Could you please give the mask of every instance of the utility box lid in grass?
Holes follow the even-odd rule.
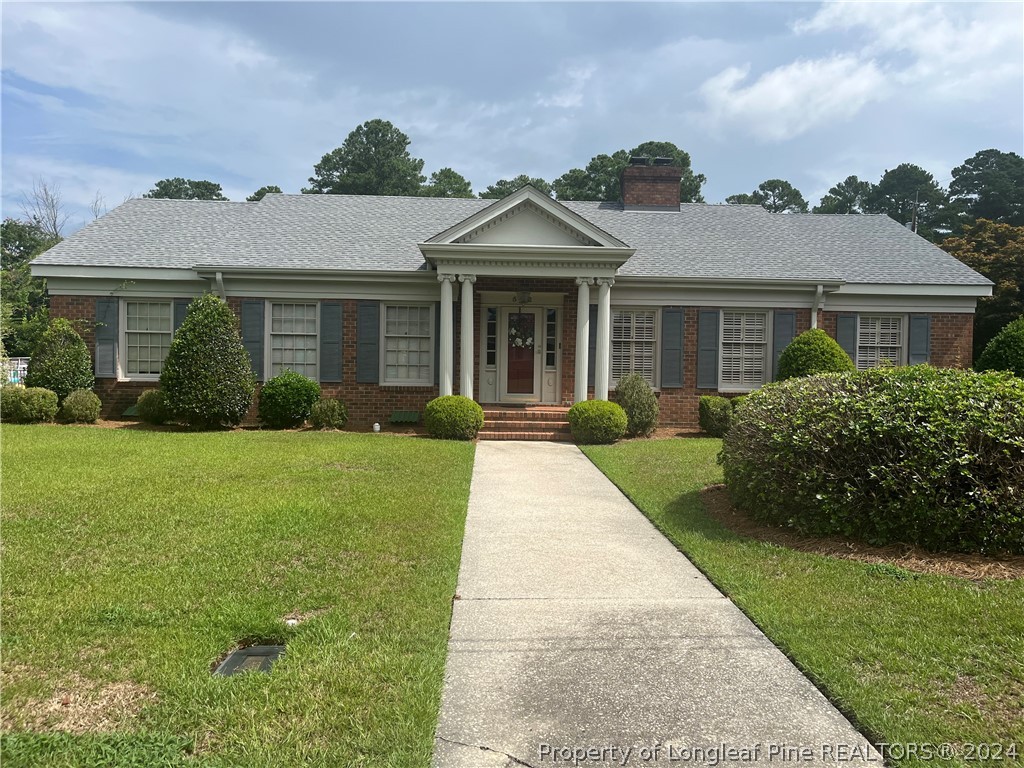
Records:
[[[252,671],[268,673],[272,665],[284,652],[285,648],[283,645],[258,645],[239,649],[232,652],[218,665],[213,674],[217,676],[230,676],[244,672]]]

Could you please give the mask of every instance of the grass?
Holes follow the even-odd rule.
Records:
[[[441,690],[452,599],[456,582],[473,454],[473,445],[378,435],[243,431],[200,434],[46,426],[3,426],[3,490],[3,766],[166,766],[428,765]],[[287,652],[268,675],[211,678],[211,664],[239,642],[287,640]],[[293,614],[306,617],[292,628],[282,620]],[[81,733],[54,732],[59,725]]]
[[[699,494],[700,488],[723,479],[715,460],[721,441],[712,439],[679,439],[586,447],[584,452],[726,594],[876,743],[909,744],[1015,744],[1018,758],[997,763],[1010,766],[1024,760],[1024,580],[973,582],[958,578],[911,574],[899,568],[866,564],[789,550],[736,536],[705,514]],[[894,765],[969,765],[962,752],[954,759],[927,761],[891,754]]]

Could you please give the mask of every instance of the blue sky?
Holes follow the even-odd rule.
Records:
[[[411,137],[410,152],[425,160],[425,173],[450,165],[468,178],[477,192],[500,178],[526,173],[550,180],[595,156],[654,140],[670,140],[691,154],[694,170],[706,174],[705,199],[715,203],[773,177],[789,179],[814,204],[829,187],[852,173],[871,181],[901,162],[917,162],[948,184],[951,169],[982,148],[1024,152],[1024,3],[576,3],[562,4],[498,3],[2,3],[2,159],[4,216],[20,214],[19,198],[38,178],[60,186],[73,229],[90,218],[89,205],[98,191],[109,208],[149,190],[157,179],[178,176],[216,181],[236,201],[267,183],[298,193],[323,154],[338,146],[355,126],[376,116],[390,120]]]

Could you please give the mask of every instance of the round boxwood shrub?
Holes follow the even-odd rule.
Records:
[[[836,341],[821,329],[811,329],[800,334],[788,345],[784,348],[779,358],[779,369],[778,380],[785,380],[798,377],[826,373],[843,373],[855,371],[855,365],[849,356]]]
[[[659,409],[658,401],[653,390],[646,380],[640,374],[632,373],[620,379],[616,387],[616,400],[626,413],[627,419],[626,434],[630,436],[648,436],[653,432],[657,424]]]
[[[69,393],[60,406],[58,413],[58,419],[64,422],[73,423],[93,423],[99,418],[101,407],[101,400],[93,391],[85,389],[80,389]]]
[[[203,429],[240,423],[251,405],[255,384],[249,356],[242,343],[238,328],[238,320],[224,301],[212,294],[206,294],[192,301],[182,324],[174,335],[160,378],[160,388],[163,392],[165,406],[174,420],[186,425]]]
[[[310,415],[313,406],[320,398],[320,385],[315,381],[292,370],[286,370],[277,376],[267,381],[260,390],[258,411],[261,422],[266,426],[273,428],[294,428],[302,425]]]
[[[732,409],[734,413],[743,403],[746,399],[747,395],[739,395],[731,398],[730,402]]]
[[[699,424],[702,431],[713,437],[723,437],[729,429],[732,418],[733,405],[728,398],[707,395],[700,397],[698,406]]]
[[[822,375],[769,384],[749,396],[725,438],[719,458],[733,502],[760,520],[814,534],[843,534],[877,544],[904,542],[936,550],[1024,553],[1024,381],[1006,373],[987,373],[918,366],[874,369],[849,375]]]
[[[428,434],[432,437],[440,439],[471,440],[475,438],[483,424],[484,418],[483,410],[478,403],[464,396],[452,395],[438,397],[430,401],[424,409],[424,426]]]
[[[163,391],[155,389],[150,389],[142,392],[137,401],[136,406],[139,417],[143,422],[153,425],[163,425],[172,419],[165,405]]]
[[[587,400],[576,403],[569,409],[568,419],[573,438],[580,444],[603,444],[615,442],[625,434],[628,423],[628,418],[623,408],[616,403],[602,400]]]
[[[54,318],[45,330],[31,356],[24,382],[26,387],[41,387],[53,391],[61,402],[73,391],[80,389],[91,389],[94,383],[92,364],[87,346],[69,321],[64,318]]]
[[[58,401],[56,393],[48,389],[36,387],[3,387],[2,404],[4,421],[9,421],[15,423],[25,423],[48,422],[53,421],[58,411]]]
[[[313,404],[310,416],[310,422],[315,429],[343,429],[348,419],[347,408],[341,400],[324,398]]]
[[[1024,315],[1008,324],[994,337],[988,343],[977,361],[976,366],[977,370],[997,370],[1008,371],[1019,377],[1024,377]]]

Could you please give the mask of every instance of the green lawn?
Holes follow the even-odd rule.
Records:
[[[380,435],[240,431],[203,434],[47,426],[2,427],[3,766],[156,765],[222,766],[427,766],[430,760],[473,458],[473,445]],[[287,639],[287,653],[270,674],[213,679],[210,665],[237,641]],[[81,709],[79,735],[53,734],[53,727]],[[284,616],[307,614],[296,627],[286,628]]]
[[[714,460],[721,441],[710,439],[678,439],[589,447],[584,451],[716,585],[735,601],[873,741],[891,743],[1016,744],[1018,758],[989,764],[1024,765],[1024,580],[974,582],[951,577],[914,575],[855,562],[802,553],[738,537],[704,514],[698,490],[723,478]],[[897,765],[923,764],[923,760],[892,760]],[[928,765],[977,763],[936,760]]]

